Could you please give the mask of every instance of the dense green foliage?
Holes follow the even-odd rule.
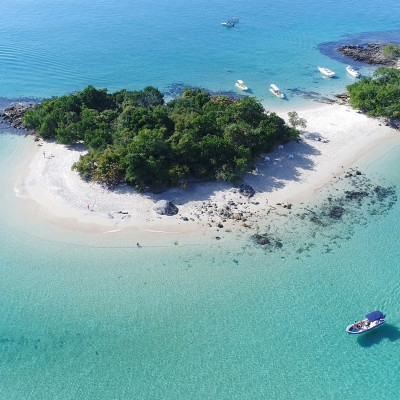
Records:
[[[394,44],[389,44],[383,47],[383,54],[387,57],[396,57],[400,56],[400,48],[398,45]]]
[[[348,86],[347,88],[350,94],[350,102],[354,108],[362,109],[370,115],[375,116],[382,116],[390,118],[400,118],[400,70],[382,67],[375,71],[373,77],[363,78],[358,82]]]
[[[232,182],[238,180],[243,173],[253,168],[255,159],[260,153],[270,151],[277,145],[297,138],[298,134],[296,130],[285,125],[284,121],[274,113],[267,115],[261,105],[256,99],[248,97],[234,101],[225,96],[213,97],[201,90],[186,89],[180,97],[164,104],[163,96],[156,88],[148,87],[141,91],[131,92],[124,90],[110,94],[104,89],[98,90],[90,86],[79,93],[46,100],[27,111],[24,120],[26,126],[46,138],[54,138],[65,145],[84,141],[89,151],[74,166],[84,178],[101,182],[116,183],[123,181],[140,187],[145,186],[157,187],[162,185],[173,186],[188,178],[209,179],[222,179]]]

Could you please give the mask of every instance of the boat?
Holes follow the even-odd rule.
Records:
[[[242,90],[244,90],[244,91],[248,90],[248,87],[244,85],[244,82],[242,80],[238,80],[235,84],[235,86]]]
[[[231,19],[225,22],[220,23],[224,26],[229,27],[234,27],[235,25],[235,24],[239,23],[239,19],[236,17],[232,17]]]
[[[335,76],[335,72],[332,71],[327,68],[323,67],[318,67],[319,71],[324,75],[330,78],[334,76]]]
[[[282,92],[281,93],[279,89],[275,84],[271,84],[269,89],[271,93],[272,93],[278,97],[280,98],[284,98],[285,96]]]
[[[355,323],[351,325],[347,326],[346,331],[350,334],[361,334],[376,328],[380,326],[386,322],[386,315],[377,309],[376,311],[366,315],[364,320]]]
[[[346,68],[347,72],[353,76],[357,78],[358,78],[362,75],[361,74],[357,68],[351,67],[349,64]]]

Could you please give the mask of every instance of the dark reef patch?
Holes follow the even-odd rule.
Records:
[[[390,186],[377,185],[373,178],[368,177],[357,170],[349,170],[334,184],[329,188],[321,198],[310,204],[302,204],[293,207],[293,212],[283,208],[275,211],[276,218],[266,217],[265,221],[268,225],[250,237],[256,245],[265,247],[269,252],[284,247],[286,253],[294,252],[300,255],[316,247],[325,253],[329,253],[336,247],[340,247],[342,243],[353,236],[357,227],[366,225],[374,218],[378,218],[387,214],[397,201],[396,187]],[[282,217],[286,217],[283,221]]]
[[[320,93],[312,91],[306,91],[296,88],[292,88],[287,90],[292,96],[299,96],[305,99],[310,100],[321,103],[330,104],[336,103],[338,101],[337,100],[329,98],[320,94]]]

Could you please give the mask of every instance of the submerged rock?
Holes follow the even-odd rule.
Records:
[[[344,208],[336,205],[331,207],[328,214],[330,218],[338,220],[339,218],[340,220],[344,212]]]

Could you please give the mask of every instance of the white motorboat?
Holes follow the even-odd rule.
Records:
[[[279,89],[275,84],[271,84],[269,90],[272,93],[276,96],[280,98],[284,98],[285,96]]]
[[[248,89],[248,87],[243,84],[245,83],[241,80],[238,80],[235,84],[235,86],[242,90],[247,91]]]
[[[335,76],[335,72],[332,71],[327,68],[323,67],[318,67],[319,71],[324,75],[330,78],[334,76]]]
[[[358,78],[362,75],[361,74],[357,68],[351,67],[349,64],[346,68],[347,72],[353,76],[357,78]]]
[[[346,331],[350,334],[361,334],[371,330],[381,325],[386,322],[386,315],[381,312],[381,311],[377,310],[365,316],[367,317],[362,321],[356,322],[354,324],[347,326]]]

